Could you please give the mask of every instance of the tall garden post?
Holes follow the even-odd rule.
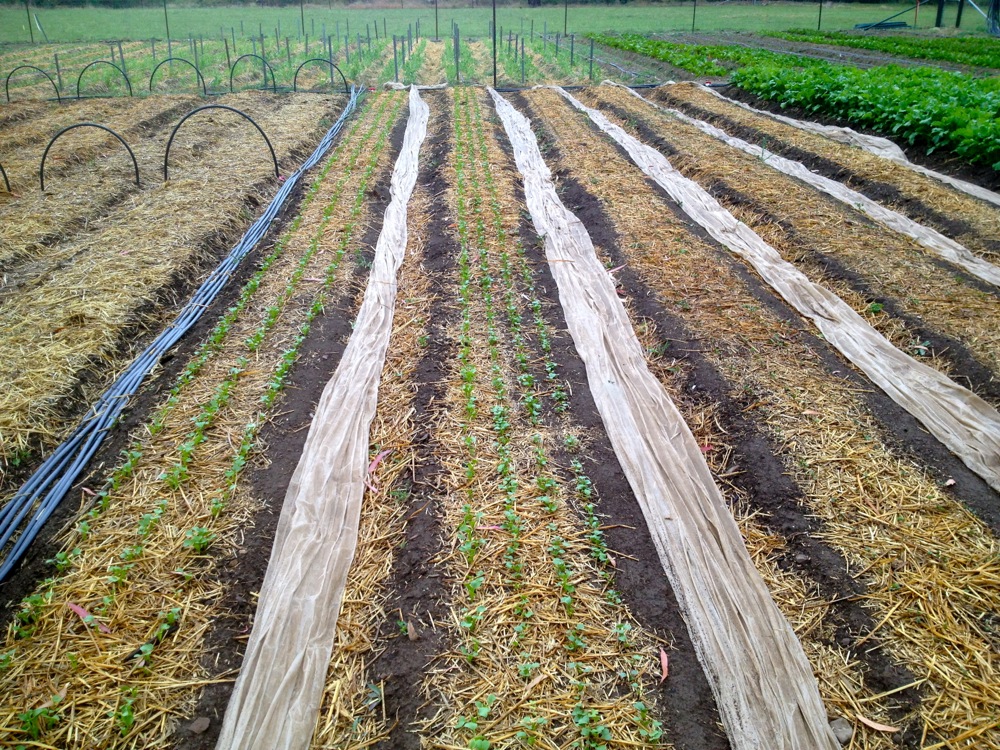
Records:
[[[957,12],[955,28],[960,28],[961,21],[965,3],[965,0],[959,0],[958,8]]]
[[[593,74],[594,52],[594,42],[593,37],[590,42],[590,48],[589,71],[589,79],[593,82]]]
[[[570,36],[571,41],[570,52],[570,62],[571,68],[574,63],[575,45],[575,34]]]
[[[496,7],[496,0],[492,0],[492,39],[493,71],[493,84],[494,90],[497,86],[497,44]]]
[[[399,78],[398,65],[397,48],[396,44],[397,38],[395,34],[393,36],[393,47],[394,69],[395,73],[394,76],[394,80],[398,82]]]
[[[521,82],[523,86],[525,83],[525,58],[524,41],[522,37],[521,42]]]
[[[305,33],[304,16],[304,0],[300,0],[300,21],[303,35]]]
[[[28,25],[30,37],[31,44],[34,44],[34,40],[32,22],[30,9],[29,4],[29,0],[25,0],[25,5],[26,11],[28,18]]]
[[[57,75],[58,87],[61,91],[62,87],[61,71],[59,62],[58,53],[54,53],[54,58],[56,71]],[[154,58],[155,60],[155,53]]]
[[[563,35],[565,36],[568,32],[568,0],[564,0],[564,28]]]
[[[938,0],[937,7],[937,11],[935,23],[935,28],[941,28],[943,25],[943,20],[945,5],[945,0]]]
[[[168,52],[169,50],[169,44],[170,36],[169,25],[169,21],[167,11],[167,4],[166,0],[163,0],[164,18],[165,20],[166,36],[168,40]]]
[[[694,32],[695,30],[696,18],[697,0],[693,0],[692,22],[691,31]]]
[[[434,0],[435,20],[435,35],[434,40],[435,42],[439,41],[438,20],[438,0]]]

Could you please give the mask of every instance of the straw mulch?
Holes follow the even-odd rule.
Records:
[[[313,748],[364,747],[385,735],[394,718],[385,715],[380,690],[374,691],[366,668],[386,646],[377,637],[386,617],[386,604],[392,592],[387,585],[395,558],[394,552],[405,540],[410,488],[406,476],[415,469],[417,458],[411,439],[421,426],[413,421],[412,401],[417,389],[413,373],[420,360],[420,341],[425,334],[433,297],[428,276],[423,272],[422,261],[432,197],[419,186],[408,204],[408,245],[398,280],[399,288],[387,356],[380,381],[378,406],[371,430],[371,456],[385,455],[371,475],[363,503],[357,549],[349,574],[338,620],[336,640],[325,688],[323,705],[312,744]]]
[[[554,93],[533,91],[529,96],[557,137],[562,163],[607,207],[629,262],[702,344],[697,348],[724,373],[736,401],[767,430],[802,492],[807,510],[824,521],[821,539],[845,555],[852,574],[869,586],[862,605],[870,609],[877,630],[859,637],[857,643],[880,644],[917,677],[926,698],[915,717],[904,718],[926,735],[928,746],[949,739],[956,748],[1000,747],[1000,737],[993,708],[1000,699],[1000,660],[997,656],[994,615],[999,610],[997,540],[917,464],[894,453],[884,428],[868,411],[862,396],[850,384],[827,373],[812,346],[755,299],[714,251],[689,233],[684,223],[666,211],[638,170],[627,163]],[[800,616],[821,605],[810,583],[788,573],[778,575],[773,559],[781,541],[764,539],[744,521],[744,529],[760,571],[799,633],[831,709],[853,720],[858,714],[889,725],[893,697],[874,695],[863,683],[864,664],[854,662],[822,629]],[[856,721],[855,748],[891,746],[891,734],[871,731]],[[678,394],[679,405],[696,433],[714,421]],[[712,427],[704,439],[709,458],[728,453],[725,434]],[[666,359],[665,365],[678,373],[664,376],[665,385],[677,392],[678,376],[683,384],[686,366]],[[653,338],[649,345],[659,351],[664,341]]]
[[[52,136],[63,126],[89,119],[104,124],[118,131],[135,152],[144,189],[152,189],[162,178],[162,158],[169,127],[198,103],[193,97],[179,98],[150,98],[131,105],[121,100],[104,100],[99,107],[88,101],[85,107],[56,110],[40,118],[12,127],[10,151],[0,156],[17,197],[0,208],[0,269],[9,270],[13,261],[29,253],[44,251],[44,246],[58,243],[72,232],[95,221],[113,204],[138,191],[134,183],[134,170],[127,152],[115,138],[97,128],[83,128],[72,131],[55,143],[46,160],[46,193],[40,192],[38,173],[43,153]],[[5,137],[2,151],[8,150]]]
[[[952,232],[943,227],[935,227],[975,252],[997,259],[998,251],[988,244],[1000,237],[1000,210],[933,179],[919,174],[904,166],[857,148],[845,145],[754,113],[721,100],[709,93],[699,90],[698,84],[679,84],[657,89],[655,96],[666,103],[678,104],[687,103],[773,136],[783,142],[827,159],[850,170],[861,177],[879,183],[886,183],[900,190],[900,202],[888,201],[887,205],[924,223],[925,219],[908,213],[907,201],[918,200],[925,206],[954,221],[966,222],[969,226],[963,231]]]
[[[415,78],[419,85],[436,85],[447,82],[447,76],[444,64],[444,56],[449,45],[442,41],[436,42],[427,38],[423,63]]]
[[[251,439],[272,411],[260,403],[291,344],[296,341],[307,313],[324,289],[328,298],[348,294],[351,282],[347,267],[338,260],[356,251],[368,217],[363,207],[362,169],[342,172],[354,159],[364,163],[372,146],[363,119],[359,120],[326,162],[331,166],[297,224],[277,245],[272,264],[220,343],[204,345],[204,357],[193,378],[181,378],[150,424],[136,432],[131,471],[118,471],[104,508],[69,535],[65,548],[71,561],[66,572],[44,583],[29,608],[34,616],[13,622],[2,651],[13,654],[10,668],[0,672],[6,700],[0,716],[0,726],[26,740],[21,714],[42,708],[52,695],[64,696],[51,709],[59,718],[41,734],[46,747],[165,747],[180,717],[190,716],[200,686],[213,679],[231,679],[231,674],[208,678],[203,665],[203,636],[219,612],[218,565],[234,562],[253,518],[264,502],[239,481],[241,440]],[[164,478],[178,465],[179,451],[228,381],[229,397],[207,427],[188,465],[188,477],[174,486]],[[255,352],[246,342],[276,308],[278,313]],[[91,627],[68,607],[71,602],[95,617]],[[193,547],[188,539],[200,528],[208,549]],[[129,656],[144,643],[153,645],[149,656]],[[126,727],[122,706],[130,705],[135,722]],[[301,287],[288,287],[295,270],[301,270]],[[27,622],[27,633],[17,634],[18,625]],[[387,116],[384,133],[395,118]]]
[[[735,196],[718,195],[723,205],[812,278],[834,290],[902,350],[918,357],[926,350],[917,331],[910,330],[902,321],[870,309],[874,301],[890,299],[903,311],[923,320],[928,327],[959,340],[984,364],[1000,375],[1000,332],[994,322],[1000,318],[1000,299],[972,285],[963,274],[950,274],[938,265],[937,257],[902,236],[873,223],[854,210],[767,166],[762,160],[737,151],[671,116],[658,113],[618,88],[583,97],[592,105],[606,100],[645,121],[651,129],[682,153],[670,160],[677,169],[707,190],[721,183],[754,203],[750,205]],[[871,299],[855,292],[849,282],[832,278],[812,252],[824,253],[840,261],[871,289]],[[626,122],[618,122],[638,137],[642,136]],[[929,364],[941,365],[940,358],[931,358]]]
[[[122,350],[122,337],[129,331],[149,329],[163,322],[164,311],[157,306],[173,304],[172,290],[245,227],[250,217],[245,204],[270,194],[277,188],[269,161],[246,158],[246,142],[225,138],[226,131],[206,142],[195,131],[193,139],[178,143],[178,170],[171,182],[158,184],[69,243],[52,247],[38,263],[20,270],[20,279],[6,290],[0,310],[0,327],[6,334],[0,342],[0,382],[5,386],[0,399],[0,457],[54,443],[65,429],[67,402],[84,381],[85,401],[104,388],[131,353]],[[273,134],[278,154],[315,142],[318,120],[327,109],[320,96],[279,107],[267,106],[261,114],[260,125]],[[252,110],[251,100],[237,103]],[[219,131],[210,121],[200,125]]]
[[[514,359],[515,345],[502,315],[496,318],[496,352],[492,356],[486,303],[480,292],[486,274],[494,281],[494,295],[503,295],[500,251],[509,251],[517,279],[526,268],[512,241],[501,242],[496,233],[486,175],[493,175],[503,228],[514,235],[523,207],[514,200],[515,170],[494,139],[494,132],[483,112],[488,106],[482,92],[466,89],[457,92],[455,149],[467,150],[461,196],[455,151],[448,161],[452,187],[447,196],[448,205],[468,223],[472,293],[469,364],[475,368],[476,415],[467,414],[461,360],[449,362],[452,372],[433,433],[442,470],[442,513],[447,535],[441,561],[454,578],[452,620],[437,625],[447,629],[454,648],[430,665],[424,687],[432,716],[420,728],[430,747],[465,748],[475,737],[484,737],[497,746],[529,737],[541,747],[562,747],[583,737],[581,728],[604,728],[618,743],[632,747],[663,747],[663,741],[641,736],[644,726],[652,729],[656,708],[646,689],[660,670],[659,643],[633,620],[625,606],[611,594],[601,573],[614,569],[594,562],[581,509],[575,504],[573,476],[556,465],[562,441],[575,427],[568,420],[532,426],[520,401]],[[505,494],[494,408],[510,410],[510,475],[517,483],[512,504]],[[556,570],[564,563],[573,589],[571,607],[560,599],[566,592]],[[550,482],[555,509],[544,508],[538,482]],[[544,355],[534,340],[527,343],[531,360],[540,364]],[[517,299],[527,312],[526,288],[517,283]],[[467,472],[471,449],[476,461],[473,477]],[[471,560],[467,543],[472,538],[476,551]],[[642,701],[649,713],[642,715],[635,704]],[[498,392],[495,379],[503,381],[505,393]],[[482,217],[484,230],[479,239],[478,218]],[[588,436],[580,435],[584,452]],[[520,532],[511,531],[514,517]]]

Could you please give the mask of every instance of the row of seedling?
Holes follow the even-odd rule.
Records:
[[[502,560],[506,571],[504,583],[518,598],[513,610],[518,622],[512,627],[511,646],[520,651],[518,675],[528,683],[541,664],[542,654],[532,655],[529,649],[533,638],[530,632],[535,616],[532,596],[524,591],[524,562],[522,539],[526,532],[526,520],[518,510],[522,497],[530,492],[550,519],[545,530],[553,535],[549,548],[560,589],[556,594],[571,624],[566,630],[563,645],[567,657],[587,648],[584,623],[573,620],[576,573],[567,561],[559,535],[559,485],[550,470],[541,434],[531,436],[535,459],[530,484],[521,484],[511,447],[515,440],[515,427],[511,422],[520,419],[509,404],[518,402],[530,422],[537,425],[540,414],[531,407],[530,390],[520,398],[510,393],[505,380],[505,355],[513,349],[515,361],[518,354],[527,356],[520,316],[507,309],[507,331],[498,329],[493,287],[499,285],[509,303],[514,286],[509,267],[494,276],[495,248],[503,248],[509,239],[501,224],[493,224],[484,186],[489,170],[479,111],[473,108],[466,91],[464,107],[456,104],[456,127],[459,139],[459,214],[463,215],[466,201],[474,217],[478,279],[470,287],[479,290],[479,301],[487,321],[486,334],[492,377],[494,404],[489,412],[496,455],[496,480],[504,498],[502,528],[508,536]],[[475,570],[474,559],[467,559],[469,573],[466,578],[466,590],[471,603],[461,624],[472,632],[484,613],[472,597],[483,586],[484,574]],[[547,722],[545,716],[526,716],[521,720],[520,735],[527,743],[535,738],[535,732]],[[471,551],[481,549],[482,543],[469,531],[479,519],[466,505],[464,542]],[[461,716],[456,728],[478,729],[487,717],[482,713],[486,707],[477,705],[478,719]],[[462,246],[469,246],[469,218],[458,225],[467,229]],[[487,742],[480,732],[469,742]],[[477,639],[465,654],[481,648]],[[471,195],[464,196],[466,181]]]
[[[538,347],[542,352],[546,379],[555,384],[550,394],[557,413],[565,412],[569,398],[559,383],[551,345],[552,330],[545,320],[536,292],[534,274],[519,241],[515,242],[516,254],[520,266],[521,288],[515,288],[508,249],[511,243],[503,224],[503,214],[490,162],[479,99],[467,94],[466,99],[471,99],[471,112],[466,108],[466,116],[473,119],[469,129],[475,131],[476,163],[482,165],[483,180],[488,190],[501,277],[504,288],[509,340],[519,367],[523,366],[525,351],[518,300],[528,299]],[[584,539],[603,584],[603,596],[611,606],[619,609],[622,599],[613,586],[613,563],[595,507],[593,486],[580,461],[574,459],[569,463],[573,490],[571,495],[586,528]],[[577,610],[577,585],[584,576],[570,564],[565,539],[559,535],[559,525],[553,520],[547,524],[551,537],[547,547],[558,588],[559,601],[569,623],[565,632],[564,649],[570,654],[586,650],[587,625],[573,621]],[[514,509],[516,480],[510,473],[508,416],[494,406],[494,431],[497,436],[501,488],[510,491],[506,498],[504,527],[512,538],[504,557],[505,563],[513,572],[508,581],[516,588],[522,578],[515,556],[519,539],[523,533],[523,522]],[[558,509],[559,486],[551,470],[541,434],[532,435],[534,463],[534,493],[546,514],[554,515]],[[651,717],[645,704],[637,669],[631,668],[624,671],[635,697],[633,721],[640,736],[648,741],[657,741],[663,733],[659,723]],[[602,735],[599,713],[581,703],[574,711],[574,718],[583,738],[593,729],[593,737],[598,738]],[[525,414],[534,426],[539,422],[533,393],[526,391],[519,396]],[[614,625],[615,636],[623,647],[628,646],[631,625],[625,617]],[[514,628],[518,640],[532,617],[525,597],[517,606],[523,621]],[[570,453],[578,448],[580,441],[567,431],[563,442]],[[520,672],[528,676],[535,661],[526,653]],[[524,387],[526,370],[521,368],[517,382]]]

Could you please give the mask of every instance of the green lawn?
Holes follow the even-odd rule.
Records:
[[[50,41],[165,38],[163,9],[34,8]],[[261,32],[273,36],[279,21],[282,35],[297,35],[300,15],[298,7],[274,8],[238,6],[207,8],[178,8],[169,10],[171,37],[184,40],[190,35],[219,36],[220,28],[244,38]],[[692,1],[653,5],[603,5],[569,6],[569,32],[578,34],[603,31],[660,32],[691,30]],[[760,30],[777,31],[795,28],[815,28],[819,6],[815,3],[768,2],[770,3],[733,2],[699,2],[696,17],[698,30]],[[419,18],[424,36],[434,32],[434,6],[390,9],[346,9],[316,4],[305,6],[306,30],[313,38],[322,33],[324,26],[327,34],[344,33],[365,33],[365,24],[387,24],[389,33],[404,34]],[[533,9],[517,7],[498,8],[498,26],[518,32],[541,31],[546,24],[550,31],[563,31],[563,9],[560,5]],[[908,6],[891,4],[874,5],[838,2],[823,8],[823,29],[832,30],[852,27],[855,23],[876,21]],[[449,35],[452,20],[456,20],[463,35],[478,36],[486,34],[490,17],[489,5],[474,8],[440,9],[439,28],[442,35]],[[30,40],[24,6],[4,6],[0,8],[0,44]],[[963,16],[963,31],[983,31],[983,18],[969,6]],[[920,8],[919,26],[926,29],[934,24],[934,5],[929,3]],[[954,27],[955,4],[947,7],[947,27]],[[900,17],[912,25],[912,11]],[[36,42],[42,36],[35,30]]]

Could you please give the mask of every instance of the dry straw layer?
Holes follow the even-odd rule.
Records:
[[[446,83],[447,79],[444,63],[444,56],[449,45],[442,41],[435,42],[429,38],[426,42],[423,63],[416,76],[416,82],[421,85],[435,85]]]
[[[434,427],[435,454],[441,466],[441,508],[446,537],[440,561],[453,577],[451,621],[441,624],[452,647],[429,667],[424,686],[430,718],[420,726],[426,747],[467,747],[474,738],[486,738],[496,745],[532,738],[541,747],[560,747],[582,740],[584,728],[630,748],[662,746],[653,705],[646,692],[659,663],[656,639],[637,624],[610,586],[610,564],[598,565],[587,527],[594,519],[576,491],[588,481],[558,465],[559,445],[575,426],[565,417],[533,423],[526,400],[532,389],[520,383],[517,363],[518,343],[499,310],[501,299],[514,300],[522,315],[529,315],[526,281],[534,275],[514,241],[522,205],[514,200],[515,169],[500,147],[484,113],[485,93],[464,88],[455,94],[456,139],[449,161],[448,207],[456,214],[456,241],[465,246],[451,282],[461,290],[468,269],[468,306],[461,313],[464,323]],[[537,340],[522,341],[528,360],[538,367],[546,356]],[[505,297],[505,265],[510,270],[510,297]],[[466,383],[475,399],[475,414],[470,413]]]
[[[0,672],[7,700],[0,723],[12,736],[25,738],[22,713],[41,708],[50,695],[66,694],[53,710],[62,717],[43,733],[43,742],[55,747],[166,747],[179,718],[190,715],[200,685],[230,676],[207,677],[203,667],[204,634],[219,612],[219,564],[235,558],[262,502],[237,480],[247,456],[241,445],[249,434],[250,443],[271,411],[260,399],[268,393],[314,304],[322,304],[321,291],[329,297],[347,294],[350,283],[345,265],[334,261],[357,250],[365,221],[363,170],[339,171],[360,158],[363,164],[372,142],[368,118],[358,121],[327,161],[330,171],[319,184],[300,221],[275,250],[268,269],[218,344],[206,343],[205,356],[164,402],[153,422],[141,429],[100,513],[88,519],[67,539],[69,570],[38,589],[30,624],[22,617],[10,627],[3,653],[12,653],[11,667]],[[173,619],[179,624],[152,648],[147,665],[142,655],[125,658]],[[67,607],[68,602],[85,608],[108,632],[89,626]],[[204,436],[185,465],[181,462],[183,447],[200,428]],[[136,722],[126,729],[121,706],[130,704]],[[255,349],[247,341],[258,330],[266,331]],[[303,286],[288,287],[297,270]],[[210,543],[207,554],[192,539]],[[32,631],[18,638],[18,624]],[[205,408],[219,405],[210,420]],[[383,133],[394,118],[381,120]],[[177,466],[187,466],[174,482]]]
[[[1000,674],[992,614],[1000,609],[996,586],[998,542],[983,525],[936,485],[923,467],[894,453],[884,429],[865,406],[861,395],[847,382],[826,372],[814,341],[804,340],[794,326],[776,317],[735,277],[728,261],[689,233],[686,224],[669,213],[641,176],[553,92],[531,92],[529,99],[556,136],[561,162],[607,208],[626,258],[700,343],[699,349],[726,376],[733,398],[768,431],[786,467],[802,490],[806,509],[824,521],[820,538],[845,554],[851,571],[869,587],[863,602],[878,627],[870,637],[859,633],[859,641],[880,644],[920,680],[926,698],[915,717],[903,717],[927,735],[927,746],[952,737],[954,747],[1000,747],[1000,734],[989,714],[1000,696]],[[804,623],[794,610],[821,606],[810,583],[800,580],[795,587],[810,594],[803,604],[785,595],[789,573],[775,578],[775,542],[760,544],[744,523],[750,549],[758,551],[757,567],[797,628],[831,708],[853,719],[857,713],[892,725],[893,696],[878,696],[864,685],[863,666],[820,629]],[[854,747],[889,747],[892,737],[857,726]],[[709,454],[727,451],[727,439],[717,431],[705,441]],[[690,425],[712,423],[688,403],[682,409]],[[678,380],[666,378],[665,383],[680,397]],[[660,352],[663,342],[652,338],[648,349]],[[686,372],[682,363],[672,361],[668,367]]]
[[[152,328],[161,314],[156,303],[169,302],[172,288],[190,277],[191,271],[245,225],[249,216],[244,204],[276,189],[272,168],[264,159],[246,160],[244,144],[226,140],[215,144],[195,163],[191,152],[205,147],[198,139],[177,144],[183,174],[148,191],[135,202],[106,217],[92,231],[47,252],[43,263],[0,305],[0,359],[0,380],[6,387],[0,399],[0,455],[5,457],[41,445],[53,444],[64,428],[66,403],[85,380],[92,392],[108,383],[133,347],[123,345],[122,337],[130,330]],[[283,155],[306,145],[316,136],[318,119],[329,110],[320,96],[290,100],[286,106],[263,108],[261,126],[272,133],[277,151]]]
[[[655,97],[674,106],[692,105],[703,111],[772,136],[779,141],[826,159],[849,170],[861,178],[875,184],[885,184],[898,191],[898,197],[878,196],[879,201],[916,220],[926,223],[936,223],[912,211],[909,202],[916,201],[950,222],[949,226],[936,225],[935,228],[979,254],[995,260],[1000,250],[995,243],[1000,233],[1000,209],[949,187],[934,179],[920,174],[900,164],[877,156],[865,150],[844,145],[744,109],[701,90],[697,84],[678,84],[657,89]],[[721,128],[728,129],[728,122],[715,122]]]
[[[162,154],[169,126],[197,104],[196,98],[151,98],[134,104],[122,101],[70,113],[57,109],[16,128],[11,154],[0,155],[16,195],[0,204],[0,264],[7,271],[13,261],[29,252],[42,250],[42,243],[55,244],[83,225],[95,220],[111,205],[138,191],[135,185],[133,165],[126,151],[115,138],[97,128],[79,128],[67,134],[53,146],[46,160],[47,192],[41,193],[38,174],[42,157],[50,140],[62,127],[89,119],[115,129],[134,150],[145,189],[155,187],[162,172]]]
[[[950,273],[916,243],[871,222],[863,215],[776,171],[758,159],[732,149],[680,120],[652,109],[618,88],[583,97],[591,105],[609,102],[627,117],[636,116],[677,152],[670,160],[680,172],[714,194],[723,205],[815,281],[831,288],[903,351],[919,357],[929,353],[917,329],[882,311],[877,301],[891,300],[900,312],[913,316],[918,323],[956,339],[992,371],[1000,374],[1000,332],[992,322],[1000,318],[1000,300],[960,274]],[[832,275],[816,252],[836,259],[845,266],[847,279]],[[641,140],[643,135],[627,119],[622,123],[613,112],[605,113]],[[868,290],[867,296],[852,290],[858,285]],[[942,364],[935,357],[930,364]]]

